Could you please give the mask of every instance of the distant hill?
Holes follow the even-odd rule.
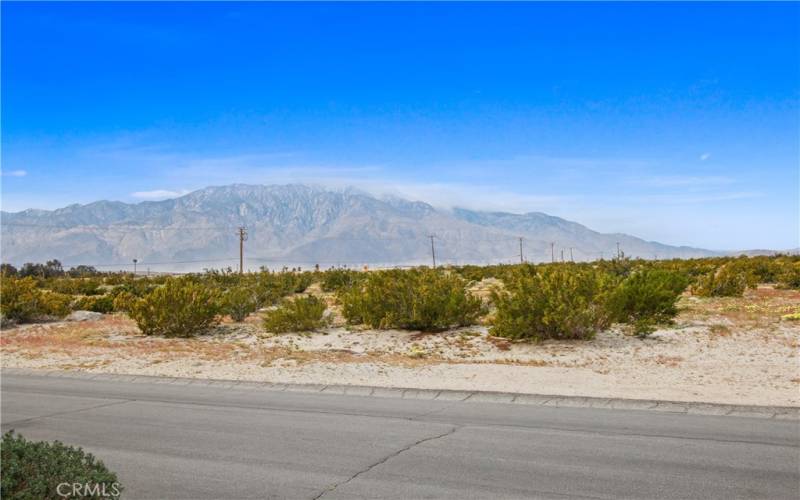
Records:
[[[556,259],[563,257],[580,261],[615,256],[618,242],[625,255],[646,258],[684,258],[719,255],[723,253],[696,248],[670,246],[624,234],[603,234],[577,223],[540,213],[517,214],[459,209],[441,210],[426,203],[395,198],[378,198],[353,189],[330,190],[302,185],[235,185],[205,188],[174,199],[131,204],[103,200],[85,205],[72,205],[52,211],[30,209],[15,213],[2,212],[2,260],[13,264],[57,258],[68,266],[80,264],[128,267],[133,257],[154,270],[191,270],[238,265],[238,226],[246,226],[249,235],[244,247],[248,268],[300,265],[304,267],[346,265],[351,267],[430,264],[432,234],[438,263],[446,264],[518,262],[521,237],[524,259],[536,262],[551,260],[551,242]]]

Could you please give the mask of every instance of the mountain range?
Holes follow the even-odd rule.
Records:
[[[696,248],[661,244],[620,233],[608,234],[597,232],[575,222],[537,212],[521,214],[467,210],[462,208],[440,209],[423,202],[391,197],[376,197],[354,189],[332,190],[302,185],[233,185],[201,189],[177,198],[132,204],[115,201],[99,201],[83,205],[72,205],[52,211],[32,209],[14,213],[2,212],[2,260],[16,265],[58,258],[66,266],[84,264],[130,270],[133,258],[138,260],[140,270],[181,271],[238,266],[239,246],[238,227],[246,227],[247,239],[244,244],[246,268],[294,266],[326,268],[343,265],[351,267],[431,264],[433,243],[437,264],[494,263],[520,262],[520,246],[523,260],[535,262],[572,259],[579,261],[613,257],[617,252],[617,243],[626,256],[648,258],[686,258],[718,255],[722,253]]]

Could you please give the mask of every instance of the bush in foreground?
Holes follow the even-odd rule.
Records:
[[[549,339],[591,339],[598,330],[608,326],[609,320],[604,301],[613,284],[613,279],[606,273],[589,268],[574,266],[551,266],[538,269],[528,268],[507,282],[505,291],[496,291],[493,296],[497,311],[490,332],[493,336],[538,341]]]
[[[2,467],[3,471],[0,489],[0,496],[5,499],[103,498],[119,499],[122,489],[115,473],[108,470],[103,463],[81,449],[65,445],[59,442],[32,442],[10,431],[2,437]],[[77,485],[78,494],[72,495],[76,492],[73,485]]]
[[[679,273],[661,270],[643,270],[630,275],[611,293],[607,302],[607,307],[611,320],[633,326],[633,332],[640,336],[645,336],[654,331],[656,325],[668,323],[676,316],[678,311],[676,305],[680,296],[688,284],[687,278]]]
[[[264,314],[263,325],[266,330],[272,333],[301,332],[312,331],[326,326],[328,323],[324,315],[326,308],[325,302],[314,296],[308,296],[291,299],[283,299],[279,307]]]
[[[480,299],[469,294],[465,289],[466,281],[459,276],[431,269],[415,269],[406,271],[393,270],[368,273],[363,283],[341,293],[340,297],[343,307],[343,314],[350,324],[365,324],[373,328],[397,328],[428,331],[434,331],[474,324],[483,309]]]
[[[126,307],[130,316],[145,335],[159,335],[167,337],[190,337],[217,323],[220,310],[218,293],[216,289],[189,280],[170,278],[164,284],[143,297],[131,300],[130,304],[120,304],[120,307]]]

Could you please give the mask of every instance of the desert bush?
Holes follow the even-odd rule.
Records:
[[[325,302],[314,296],[308,296],[291,299],[283,299],[279,307],[264,314],[263,325],[266,330],[273,333],[297,332],[312,331],[326,326],[328,323],[324,315],[326,308]]]
[[[504,291],[495,291],[493,299],[498,309],[489,332],[494,336],[537,341],[548,339],[590,339],[596,332],[609,325],[609,318],[605,306],[605,300],[615,281],[610,274],[590,268],[571,265],[561,265],[526,270],[508,281]]]
[[[484,310],[480,299],[472,296],[465,290],[466,281],[458,275],[430,269],[414,269],[406,271],[395,270],[372,272],[367,274],[362,284],[341,292],[339,298],[343,306],[343,314],[350,324],[365,324],[373,328],[397,328],[432,331],[473,324]]]
[[[171,278],[162,285],[143,297],[134,300],[128,306],[128,313],[145,335],[159,335],[167,337],[189,337],[215,324],[218,320],[217,316],[220,312],[219,295],[217,289],[183,279]]]
[[[692,288],[692,293],[702,297],[723,296],[742,296],[748,286],[754,287],[756,284],[756,278],[745,269],[730,262],[721,266],[717,269],[698,278],[696,283]]]
[[[114,311],[114,297],[107,295],[102,295],[98,296],[92,296],[80,297],[73,302],[72,307],[75,310],[79,310],[92,311],[106,314]]]
[[[112,297],[113,311],[118,312],[126,312],[126,313],[130,311],[134,303],[138,300],[137,296],[127,291],[121,291],[113,295],[109,295]]]
[[[609,296],[607,302],[607,308],[611,320],[631,325],[635,333],[640,336],[645,336],[654,331],[655,325],[669,323],[677,314],[677,301],[688,284],[688,279],[677,272],[654,269],[636,272],[624,280]]]
[[[363,279],[364,273],[352,270],[344,269],[332,269],[322,273],[322,278],[321,287],[324,292],[336,292],[342,289],[351,287],[356,285]]]
[[[800,262],[788,262],[783,265],[781,269],[777,274],[778,287],[785,288],[800,290]]]
[[[251,313],[257,310],[259,306],[258,296],[256,292],[252,287],[246,286],[236,286],[224,292],[221,299],[223,312],[231,317],[234,321],[241,322]]]
[[[60,293],[74,295],[101,295],[103,292],[100,288],[102,281],[94,278],[74,278],[61,277],[57,278],[50,278],[40,285],[42,287]]]
[[[118,499],[122,490],[115,473],[108,470],[103,463],[81,449],[65,445],[58,441],[52,442],[32,442],[10,430],[2,437],[1,448],[3,474],[0,480],[0,497],[7,499],[36,499],[83,498],[103,498]],[[82,488],[78,494],[73,496],[72,484],[79,484]],[[59,487],[63,483],[67,483],[69,488],[65,486]]]
[[[0,287],[0,310],[4,317],[19,322],[25,322],[46,317],[63,317],[70,313],[71,296],[43,290],[37,288],[36,280],[30,277],[25,278],[4,278]]]

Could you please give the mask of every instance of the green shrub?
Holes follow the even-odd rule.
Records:
[[[283,299],[279,307],[264,314],[263,325],[266,330],[273,333],[297,332],[312,331],[326,326],[328,323],[324,315],[326,308],[325,302],[314,296],[308,296],[291,299]]]
[[[598,330],[608,326],[609,318],[605,308],[605,298],[615,281],[609,274],[591,268],[572,265],[560,265],[536,269],[530,268],[510,279],[504,291],[495,291],[493,297],[497,310],[490,332],[493,336],[540,341],[546,339],[591,339]]]
[[[787,263],[781,268],[777,276],[778,284],[780,288],[786,288],[800,290],[800,262]]]
[[[35,280],[29,276],[25,278],[3,278],[0,287],[0,310],[5,318],[20,322],[25,322],[47,317],[63,317],[70,313],[71,296],[39,289]]]
[[[354,286],[360,282],[363,279],[364,273],[352,270],[344,269],[331,269],[323,273],[321,287],[324,292],[336,292],[340,290]]]
[[[656,325],[670,322],[678,314],[676,303],[688,284],[688,278],[676,272],[655,269],[636,272],[624,280],[610,295],[607,302],[607,307],[611,320],[631,325],[637,335],[644,336],[653,332]]]
[[[138,300],[137,296],[127,291],[123,290],[113,295],[113,311],[120,312],[126,312],[126,313],[130,311],[134,303]]]
[[[224,313],[229,315],[234,321],[241,322],[251,313],[257,310],[259,306],[258,297],[256,292],[253,288],[246,286],[237,286],[226,291],[222,297],[222,308]]]
[[[128,306],[128,313],[145,335],[159,335],[167,337],[189,337],[217,323],[217,316],[220,312],[219,295],[216,289],[184,279],[169,278],[164,284],[143,297],[132,301]]]
[[[114,309],[114,298],[108,295],[103,295],[99,296],[87,296],[78,298],[73,304],[73,309],[80,310],[92,311],[106,314],[112,312]]]
[[[692,289],[693,294],[704,297],[742,296],[745,290],[749,286],[754,287],[756,283],[755,276],[751,274],[745,269],[732,263],[728,263],[721,266],[716,270],[699,277],[696,284]]]
[[[343,307],[342,313],[350,324],[365,324],[373,328],[397,328],[428,331],[433,331],[473,324],[484,310],[480,299],[469,294],[465,289],[466,281],[459,276],[441,271],[429,269],[415,269],[406,271],[397,270],[368,272],[362,284],[341,292],[339,297]]]
[[[60,293],[74,295],[99,295],[104,292],[99,287],[103,284],[99,279],[93,278],[77,278],[59,277],[57,278],[48,278],[41,286],[44,288]]]
[[[72,498],[105,498],[118,499],[122,490],[115,473],[108,470],[103,463],[81,449],[65,445],[58,441],[52,443],[44,442],[32,442],[10,431],[2,437],[2,467],[3,471],[0,488],[0,496],[5,499],[49,499]],[[73,496],[73,485],[79,485],[78,494]]]

